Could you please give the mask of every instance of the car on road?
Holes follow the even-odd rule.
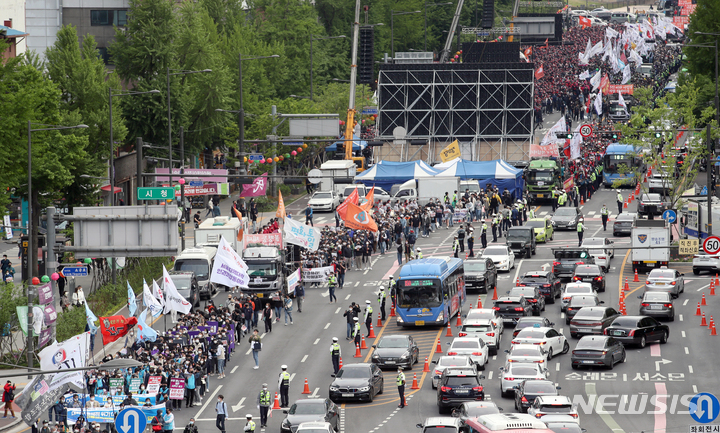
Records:
[[[308,202],[308,204],[313,211],[324,211],[331,212],[335,210],[339,206],[341,201],[339,196],[336,192],[332,191],[318,191],[313,194]]]
[[[509,291],[507,293],[509,297],[522,297],[531,303],[533,315],[539,316],[542,311],[545,311],[545,297],[540,292],[539,287],[529,286],[519,286],[513,288]]]
[[[502,397],[507,397],[513,394],[516,386],[524,380],[545,380],[548,378],[549,374],[548,370],[535,363],[509,363],[500,368],[500,389]]]
[[[564,248],[557,248],[552,250],[554,258],[552,266],[552,272],[557,278],[561,278],[565,277],[570,278],[573,276],[576,266],[580,264],[594,264],[594,259],[590,254],[588,248],[573,248],[568,247]]]
[[[605,21],[609,21],[612,15],[611,11],[603,7],[598,7],[589,12],[592,16],[596,17]]]
[[[437,388],[440,379],[444,370],[449,367],[460,367],[466,369],[476,368],[475,363],[467,356],[449,356],[442,356],[438,359],[431,362],[436,365],[433,368],[431,385],[433,389]]]
[[[533,228],[536,238],[536,242],[543,242],[552,241],[554,238],[554,229],[549,217],[543,218],[533,218],[528,220],[525,225]]]
[[[584,334],[589,334],[602,335],[605,328],[620,314],[615,309],[608,307],[598,306],[582,307],[570,321],[570,329],[571,337],[574,338]]]
[[[595,238],[588,238],[583,240],[582,247],[584,248],[588,248],[590,255],[594,258],[595,264],[601,267],[604,272],[608,272],[611,259],[614,257],[614,250],[612,249],[613,241],[609,239],[597,237]]]
[[[612,369],[616,363],[625,362],[626,358],[626,353],[625,348],[621,342],[610,336],[602,336],[586,335],[581,338],[571,354],[571,365],[574,370],[581,366],[605,366]]]
[[[545,317],[535,316],[519,318],[513,330],[513,338],[515,338],[520,331],[527,328],[536,327],[546,327],[551,328],[555,324]]]
[[[485,376],[477,374],[476,370],[457,367],[448,367],[443,373],[437,388],[437,405],[441,414],[468,401],[480,401],[484,400],[485,396],[484,388],[480,380],[485,378]]]
[[[504,323],[514,324],[519,318],[533,315],[532,314],[532,306],[525,298],[520,296],[521,297],[502,297],[495,301],[493,308],[497,310],[502,318]]]
[[[652,214],[656,216],[662,215],[665,210],[670,208],[670,203],[663,200],[661,195],[656,193],[644,193],[638,202],[637,209],[637,214],[641,216]]]
[[[458,333],[458,337],[473,337],[482,339],[488,347],[489,355],[492,356],[497,354],[498,349],[501,339],[501,334],[499,329],[495,323],[492,320],[484,319],[478,320],[465,320],[465,322]]]
[[[661,172],[655,171],[652,176],[648,178],[648,191],[652,193],[656,193],[663,194],[670,192],[672,188],[674,174],[671,172]]]
[[[573,230],[577,228],[577,224],[580,222],[584,223],[584,217],[581,210],[576,207],[559,207],[552,216],[551,221],[555,231],[560,230]]]
[[[380,202],[384,203],[391,200],[391,196],[387,191],[382,188],[376,186],[374,192],[374,201],[376,202]]]
[[[484,370],[488,361],[489,353],[488,347],[481,338],[475,337],[455,337],[449,344],[447,355],[452,356],[468,356],[477,366],[479,370]]]
[[[401,366],[411,371],[413,365],[418,362],[419,354],[419,349],[412,336],[405,334],[398,334],[396,335],[384,335],[372,346],[374,349],[372,359],[372,363],[381,368],[386,367],[394,368]]]
[[[493,290],[497,285],[497,269],[492,259],[488,258],[469,259],[464,261],[464,278],[466,289],[467,291],[476,289],[480,291],[480,293],[488,293],[489,290]]]
[[[491,401],[476,401],[472,402],[467,402],[463,403],[452,411],[452,416],[458,418],[463,421],[470,418],[473,418],[484,415],[495,414],[502,412],[502,408],[498,407],[497,404]],[[435,432],[438,433],[444,433],[442,432]]]
[[[560,332],[552,328],[535,327],[522,330],[512,341],[512,345],[523,344],[531,344],[541,346],[547,353],[548,361],[558,354],[566,354],[570,349],[569,344],[565,336]]]
[[[670,293],[673,298],[678,298],[680,293],[684,293],[684,274],[676,270],[664,267],[651,270],[646,279],[645,286],[645,291],[662,291]]]
[[[333,425],[328,422],[312,421],[308,422],[304,422],[298,425],[297,430],[296,428],[295,433],[334,433],[335,431]]]
[[[638,215],[634,213],[623,212],[614,219],[613,224],[613,236],[617,237],[621,234],[631,235],[634,223],[637,219]]]
[[[527,411],[527,413],[534,416],[542,421],[546,415],[567,415],[579,421],[579,415],[576,407],[572,402],[569,397],[558,395],[556,396],[538,396]]]
[[[578,264],[575,269],[572,279],[573,282],[582,282],[591,284],[594,289],[599,292],[605,292],[606,286],[605,273],[601,267],[596,264]]]
[[[644,348],[648,342],[659,342],[663,344],[667,343],[670,331],[668,325],[660,323],[655,318],[647,316],[619,316],[605,330],[605,335],[611,336],[625,345],[635,345]]]
[[[712,274],[713,272],[720,273],[720,254],[715,254],[711,255],[706,253],[702,251],[698,251],[700,252],[694,254],[693,258],[692,267],[694,275],[698,275],[702,272],[706,271]]]
[[[332,401],[351,400],[365,400],[372,401],[377,394],[382,394],[384,389],[384,380],[382,372],[378,366],[368,363],[359,363],[357,364],[346,364],[339,370],[335,378],[329,387],[329,396]]]
[[[571,320],[577,313],[581,309],[585,307],[591,307],[598,306],[604,303],[604,301],[601,301],[597,295],[593,293],[594,294],[577,295],[573,295],[568,302],[568,304],[565,310],[565,316],[566,324],[570,324]]]
[[[536,246],[537,248],[535,232],[532,227],[524,226],[514,226],[507,230],[506,237],[506,244],[513,252],[515,254],[520,257],[530,259],[536,252]]]
[[[639,307],[639,315],[645,316],[649,316],[657,318],[666,318],[670,321],[674,321],[675,315],[675,311],[672,298],[670,293],[657,291],[649,291],[637,297],[642,300]]]
[[[566,284],[561,295],[561,311],[565,312],[567,307],[573,295],[597,295],[597,292],[595,291],[590,283],[571,282]]]
[[[483,252],[480,258],[488,258],[492,260],[498,270],[507,271],[515,267],[515,255],[509,247],[505,246],[493,245],[495,246],[488,246]]]
[[[283,410],[283,413],[287,415],[281,424],[281,433],[295,433],[300,424],[308,422],[326,422],[330,423],[335,431],[339,431],[339,409],[334,402],[326,398],[304,398],[294,402],[288,410]]]
[[[526,273],[519,277],[519,280],[516,284],[516,286],[529,286],[538,287],[541,293],[545,298],[545,302],[552,304],[555,302],[555,298],[559,297],[562,290],[562,284],[552,271],[532,271]]]
[[[532,405],[536,398],[542,396],[556,396],[560,387],[556,386],[552,380],[527,380],[522,382],[515,387],[515,394],[514,398],[515,402],[515,409],[522,413],[527,413],[528,408]]]
[[[498,311],[493,308],[471,308],[465,316],[465,321],[470,322],[476,320],[483,320],[485,319],[493,321],[493,322],[499,330],[500,334],[502,334],[504,330],[504,323],[502,318]]]
[[[457,418],[447,417],[429,417],[421,424],[417,424],[416,427],[420,428],[422,433],[460,433],[464,431],[462,420]]]
[[[515,362],[536,363],[547,369],[547,353],[542,346],[533,344],[512,344],[508,350],[506,350],[506,363]]]

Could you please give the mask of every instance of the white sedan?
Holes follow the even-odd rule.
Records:
[[[475,337],[456,337],[450,344],[447,354],[449,356],[468,356],[477,366],[479,370],[484,370],[488,361],[489,351],[487,346],[482,339]]]
[[[498,270],[510,271],[511,269],[515,267],[515,256],[512,250],[506,246],[488,246],[483,252],[480,258],[490,258],[496,266]]]
[[[542,346],[547,353],[548,360],[552,358],[554,354],[566,354],[569,350],[569,344],[564,335],[553,328],[547,327],[534,327],[532,328],[526,328],[520,331],[516,337],[512,341],[512,345],[525,344],[529,344]]]
[[[313,211],[331,211],[335,210],[340,203],[340,198],[335,192],[331,191],[318,191],[313,194],[308,203]]]
[[[548,370],[535,363],[509,363],[504,367],[500,367],[501,391],[501,395],[505,397],[509,396],[520,383],[525,380],[544,380],[548,378],[549,374]]]
[[[567,283],[561,294],[561,311],[565,311],[567,306],[574,295],[597,295],[597,292],[595,291],[590,283],[576,282]]]
[[[612,249],[613,241],[606,238],[596,237],[598,238],[588,238],[583,241],[582,248],[588,248],[590,255],[595,259],[595,264],[600,266],[605,272],[608,272],[611,259],[614,257],[614,250]]]
[[[465,317],[465,322],[468,323],[475,320],[491,320],[495,326],[499,329],[500,334],[502,334],[504,330],[504,324],[503,320],[498,311],[491,308],[471,308]]]
[[[520,362],[521,363],[535,363],[547,369],[547,353],[542,346],[533,344],[513,344],[506,352],[506,363]]]
[[[501,341],[501,330],[497,326],[493,320],[486,319],[480,320],[466,320],[458,334],[459,337],[474,337],[482,339],[488,347],[490,355],[496,355]]]

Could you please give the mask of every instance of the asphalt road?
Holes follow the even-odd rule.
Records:
[[[717,354],[719,337],[711,337],[707,328],[700,327],[695,312],[702,293],[706,293],[708,304],[704,309],[708,317],[720,303],[708,290],[710,276],[693,277],[690,264],[677,267],[686,275],[686,290],[675,303],[677,321],[670,323],[671,334],[667,345],[652,344],[644,349],[627,348],[627,363],[615,365],[614,370],[571,370],[570,355],[559,355],[549,362],[550,378],[560,386],[563,396],[605,396],[607,414],[592,407],[579,409],[581,426],[592,432],[656,432],[687,431],[688,424],[695,424],[689,414],[654,413],[656,400],[659,404],[666,400],[671,412],[683,408],[676,400],[681,396],[716,390],[718,369],[713,354]],[[290,401],[309,397],[302,394],[304,379],[308,380],[311,396],[326,397],[332,370],[329,348],[333,336],[340,338],[344,364],[369,361],[371,351],[363,349],[362,358],[354,358],[354,347],[344,339],[346,326],[342,313],[351,301],[362,303],[367,299],[375,302],[378,284],[399,271],[394,254],[372,256],[372,270],[348,272],[344,289],[336,291],[340,303],[329,304],[326,288],[308,287],[302,313],[293,312],[295,325],[275,326],[272,333],[264,336],[264,347],[260,357],[260,369],[256,370],[246,341],[241,343],[229,362],[226,379],[211,378],[211,390],[201,405],[176,412],[176,429],[182,429],[190,417],[194,415],[202,432],[213,431],[215,418],[214,405],[218,394],[223,394],[231,411],[227,430],[240,431],[247,413],[259,416],[256,399],[262,383],[267,382],[271,391],[276,391],[280,365],[287,364],[291,374]],[[415,373],[421,389],[407,392],[408,407],[399,410],[394,370],[385,372],[385,392],[372,403],[347,403],[341,405],[341,432],[411,431],[427,417],[438,415],[435,391],[431,389],[429,373],[422,373],[422,359],[433,356],[438,338],[444,347],[451,338],[445,336],[446,328],[401,329],[393,323],[387,323],[375,331],[377,336],[410,332],[419,342],[421,363],[406,374],[409,386]],[[600,296],[607,306],[618,307],[619,291],[626,278],[630,279],[627,306],[628,314],[637,314],[642,283],[634,283],[628,256],[629,237],[614,238],[617,248],[607,278],[607,291]],[[537,255],[530,259],[518,260],[511,272],[500,274],[498,292],[504,294],[518,275],[552,264],[551,247],[577,246],[577,234],[573,231],[556,233],[554,241],[538,245]],[[605,202],[611,211],[611,223],[616,214],[615,192],[602,189],[582,209],[586,218],[586,236],[611,237],[612,231],[602,231],[600,208]],[[492,358],[485,371],[486,396],[508,412],[514,412],[513,400],[500,397],[498,378],[511,337],[509,328],[503,338],[499,355]],[[417,242],[426,257],[449,255],[453,231],[442,229]],[[572,350],[577,341],[570,338],[558,303],[548,306],[544,314],[568,337]],[[279,432],[283,414],[275,410],[265,431]],[[315,215],[315,226],[334,224],[332,213]],[[478,294],[470,293],[463,308],[464,312],[477,303]],[[616,413],[618,406],[636,408],[636,414]],[[539,206],[537,212],[539,216],[552,214],[550,206]],[[491,305],[491,294],[479,296],[484,306]],[[300,202],[289,208],[297,215],[304,204]]]

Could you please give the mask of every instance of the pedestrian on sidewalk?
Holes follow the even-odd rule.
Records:
[[[9,380],[8,380],[4,387],[2,398],[2,402],[4,403],[4,414],[3,418],[7,418],[8,412],[9,410],[13,419],[14,419],[15,415],[14,411],[12,407],[12,403],[15,399],[14,392],[17,386]]]
[[[285,314],[284,318],[285,324],[286,327],[288,324],[288,316],[290,320],[290,324],[293,325],[292,312],[292,308],[293,304],[292,300],[289,296],[287,293],[284,297],[283,302],[283,307]]]
[[[214,203],[211,197],[208,201],[206,208],[207,210],[205,217],[206,218],[209,216],[214,217]]]
[[[304,224],[309,225],[314,227],[313,222],[313,210],[309,204],[308,204],[305,210],[305,216],[306,220]]]
[[[298,309],[298,313],[302,313],[302,304],[304,299],[305,293],[304,286],[301,282],[295,289],[295,298],[297,302]]]

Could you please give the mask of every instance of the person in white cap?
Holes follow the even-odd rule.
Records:
[[[256,426],[253,420],[252,421],[253,416],[251,414],[247,414],[246,417],[247,420],[244,428],[244,432],[251,432],[251,433],[255,432],[255,428]]]
[[[338,338],[334,336],[332,340],[333,342],[330,348],[331,356],[333,367],[334,373],[330,376],[335,377],[338,372],[340,368],[341,347],[338,343]]]
[[[268,389],[267,383],[262,383],[262,389],[259,393],[257,400],[257,405],[260,412],[261,428],[266,427],[267,423],[268,414],[271,403],[271,395]]]
[[[373,309],[371,305],[371,301],[369,300],[365,300],[366,306],[364,314],[364,321],[367,329],[367,333],[369,334],[372,321],[372,317]]]
[[[289,396],[288,398],[289,389],[290,375],[287,371],[288,366],[287,368],[286,364],[281,366],[282,371],[279,376],[278,385],[280,392],[281,401],[280,403],[281,407],[289,407]]]
[[[361,339],[361,326],[358,317],[354,317],[353,320],[354,321],[353,334],[354,344],[359,347],[359,346]]]

